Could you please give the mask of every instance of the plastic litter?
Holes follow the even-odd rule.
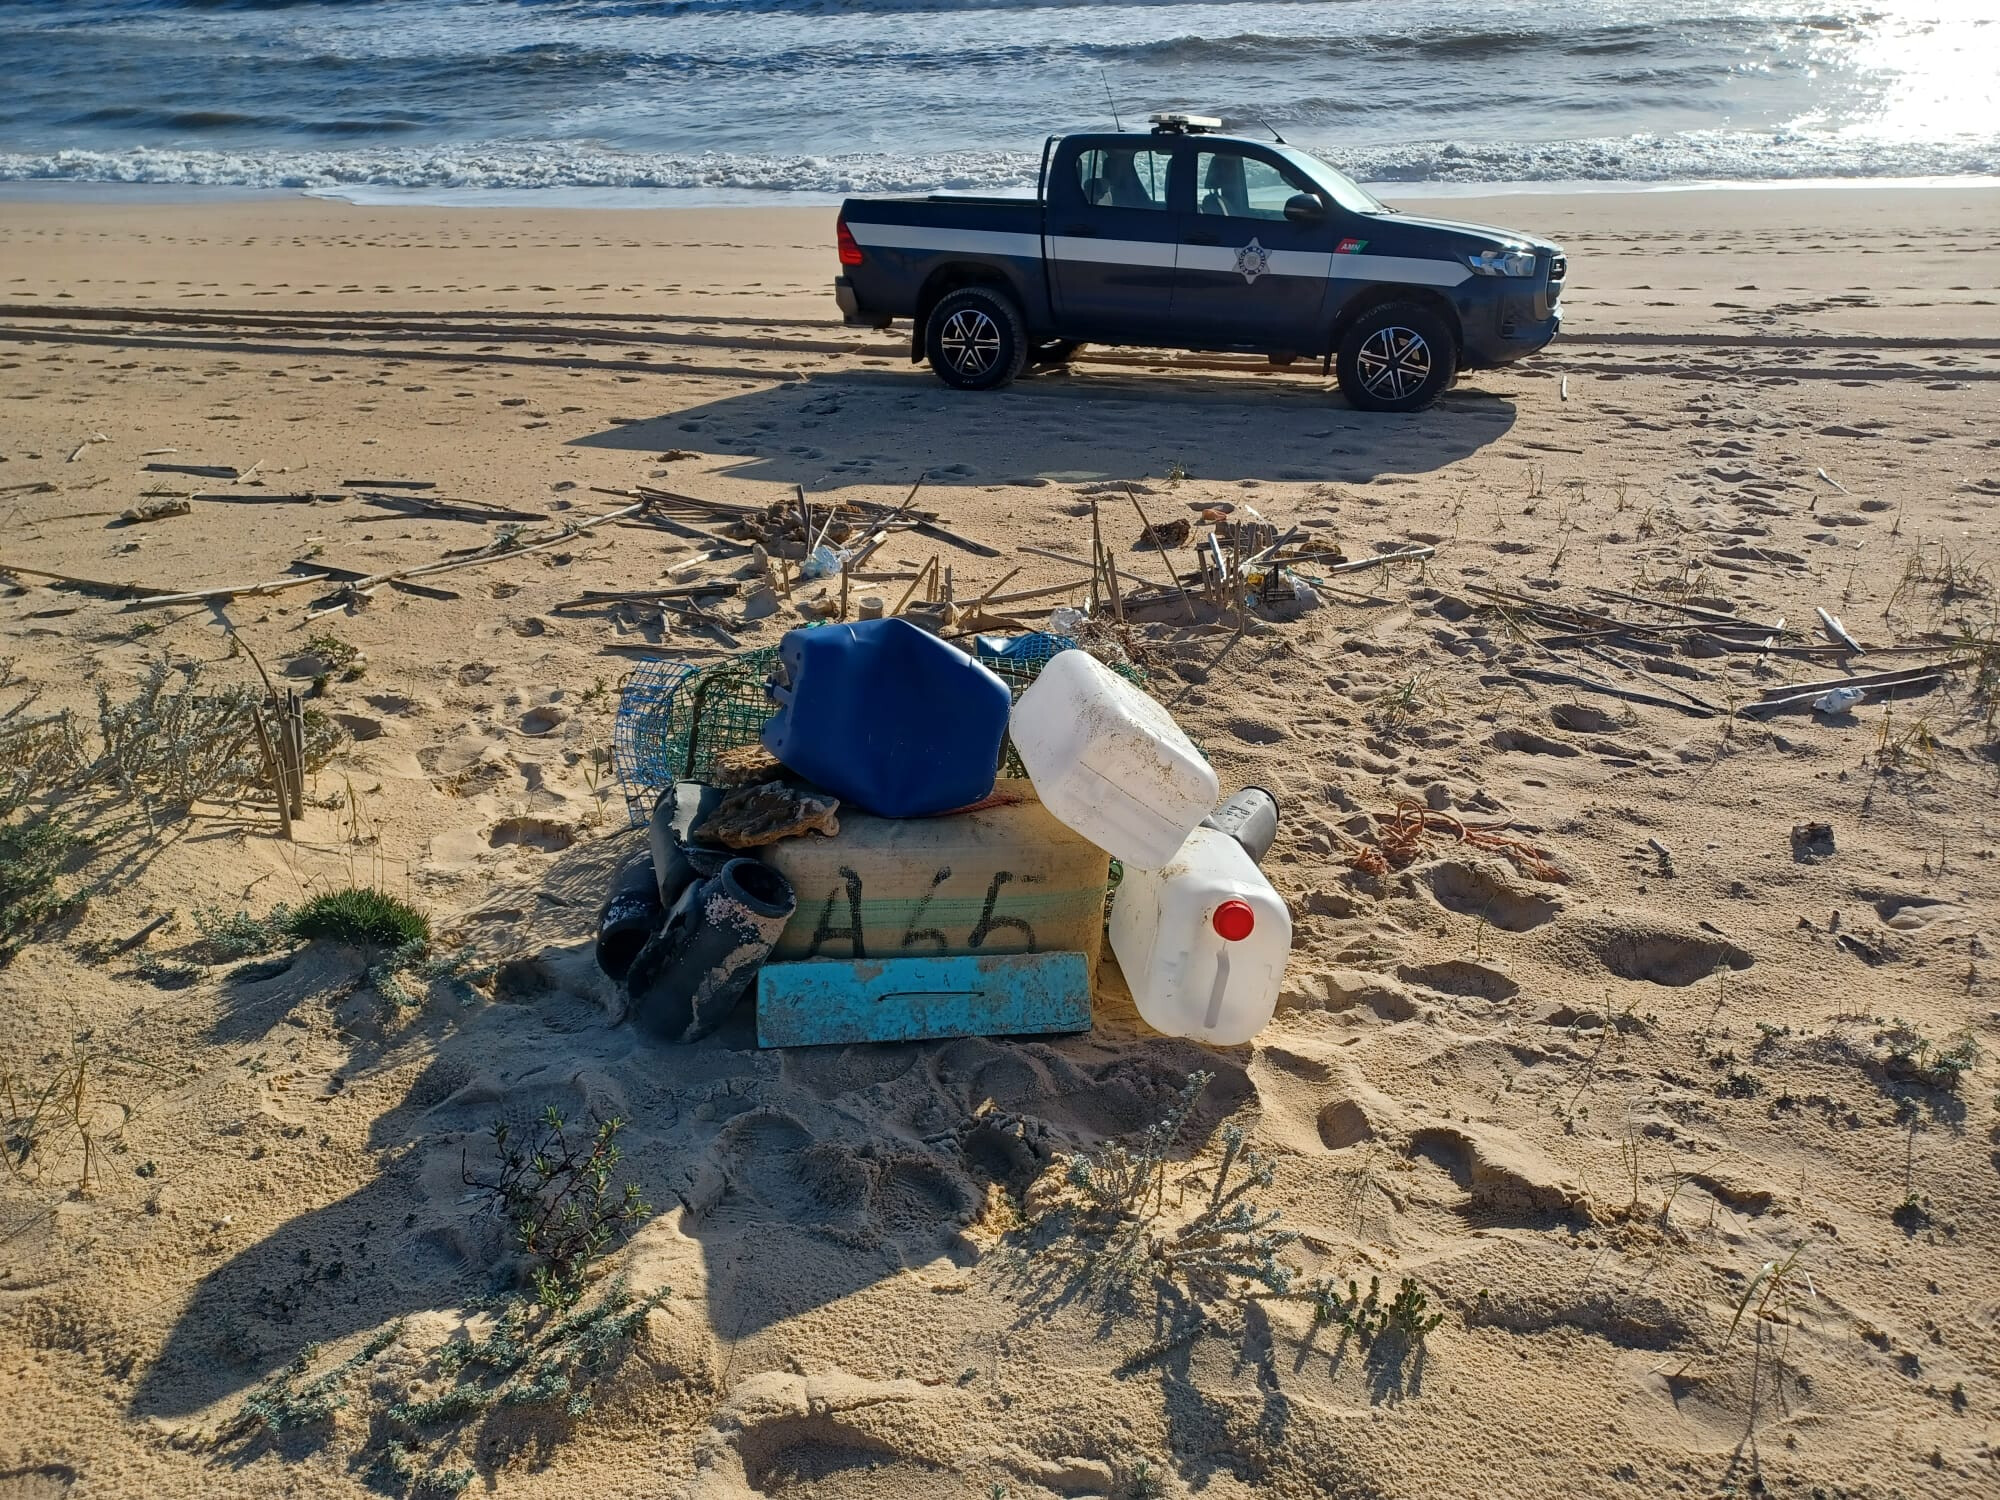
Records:
[[[801,576],[806,579],[814,579],[837,576],[843,569],[849,557],[848,552],[822,544],[813,549],[801,565]]]
[[[731,859],[714,876],[691,883],[681,894],[663,924],[634,959],[627,975],[632,1018],[639,1027],[666,1041],[694,1041],[721,1025],[748,991],[797,904],[791,884],[775,870],[750,858]]]
[[[1065,606],[1052,611],[1049,620],[1048,633],[1059,636],[1072,637],[1082,628],[1088,618],[1087,613],[1081,609]]]
[[[1217,828],[1196,827],[1171,862],[1156,870],[1128,868],[1113,900],[1108,936],[1142,1018],[1160,1032],[1225,1046],[1247,1042],[1267,1024],[1274,1012],[1291,943],[1291,920],[1286,906],[1235,838]]]
[[[1813,708],[1819,712],[1832,715],[1845,712],[1862,702],[1866,695],[1866,689],[1845,686],[1832,689],[1813,700]]]
[[[1012,698],[1005,682],[960,650],[898,617],[789,632],[780,644],[780,657],[789,685],[768,688],[779,710],[762,729],[762,744],[791,770],[846,802],[885,817],[920,817],[970,805],[993,791]]]
[[[1199,826],[1230,834],[1255,863],[1260,864],[1275,838],[1279,819],[1279,808],[1274,796],[1267,789],[1252,786],[1243,789],[1222,803]]]
[[[1174,857],[1189,833],[1214,806],[1219,790],[1216,774],[1159,703],[1080,649],[1058,654],[1015,704],[1009,729],[1015,749],[1045,807],[1058,819],[1132,868],[1158,868]]]

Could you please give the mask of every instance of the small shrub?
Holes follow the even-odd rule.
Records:
[[[282,1433],[323,1424],[348,1403],[342,1387],[360,1368],[376,1359],[402,1332],[404,1325],[400,1320],[371,1337],[356,1353],[310,1380],[304,1379],[321,1350],[319,1344],[308,1345],[284,1368],[248,1396],[225,1437],[259,1429]]]
[[[337,675],[344,681],[359,679],[366,670],[362,660],[363,652],[329,632],[321,632],[308,638],[305,644],[305,653],[317,657],[326,664],[328,675]]]
[[[0,1066],[0,1139],[9,1171],[24,1181],[37,1182],[55,1160],[66,1158],[72,1142],[81,1155],[77,1191],[89,1193],[93,1166],[104,1150],[90,1127],[96,1112],[93,1090],[94,1076],[103,1073],[104,1056],[93,1047],[73,1038],[67,1053],[43,1062],[54,1062],[50,1072],[40,1079]]]
[[[258,782],[263,772],[250,721],[258,694],[245,684],[210,692],[201,689],[202,666],[192,662],[181,675],[166,658],[153,663],[132,698],[115,703],[107,686],[98,687],[98,720],[103,749],[90,773],[92,778],[113,781],[149,809],[157,806],[185,808],[198,800],[231,793]]]
[[[531,1143],[518,1143],[504,1121],[491,1129],[501,1166],[494,1181],[473,1178],[462,1161],[462,1181],[478,1191],[514,1225],[520,1249],[533,1259],[532,1278],[540,1305],[552,1312],[566,1310],[580,1300],[587,1271],[594,1260],[652,1212],[635,1184],[627,1184],[614,1195],[610,1177],[623,1155],[614,1140],[623,1123],[616,1119],[600,1122],[586,1143],[569,1135],[563,1116],[551,1106],[543,1116],[541,1129]]]
[[[398,951],[412,949],[419,955],[430,941],[431,931],[428,917],[413,905],[377,888],[350,887],[316,894],[305,901],[289,915],[288,932],[303,939],[321,939]]]
[[[1443,1313],[1429,1311],[1427,1295],[1413,1277],[1403,1276],[1394,1297],[1385,1305],[1380,1301],[1380,1278],[1372,1275],[1367,1295],[1361,1295],[1357,1282],[1350,1278],[1343,1297],[1327,1282],[1318,1283],[1305,1294],[1314,1302],[1315,1322],[1349,1328],[1365,1346],[1391,1330],[1410,1340],[1421,1340],[1443,1321]]]
[[[1116,1145],[1069,1160],[1064,1182],[1077,1196],[1050,1217],[1061,1237],[1050,1247],[1057,1256],[1080,1264],[1088,1277],[1129,1282],[1149,1277],[1184,1290],[1198,1303],[1275,1299],[1311,1303],[1317,1322],[1350,1328],[1365,1346],[1393,1328],[1414,1344],[1442,1322],[1415,1279],[1404,1276],[1392,1300],[1382,1302],[1379,1278],[1373,1278],[1365,1295],[1351,1278],[1344,1291],[1329,1277],[1298,1284],[1300,1269],[1281,1256],[1300,1236],[1277,1228],[1280,1212],[1259,1210],[1249,1194],[1273,1185],[1273,1165],[1246,1144],[1243,1131],[1232,1123],[1221,1130],[1222,1154],[1214,1168],[1200,1167],[1173,1179],[1175,1187],[1204,1190],[1193,1218],[1167,1229],[1167,1158],[1212,1074],[1193,1073],[1164,1117],[1145,1132],[1135,1150]],[[1121,1369],[1136,1368],[1222,1325],[1204,1311],[1124,1363]]]
[[[0,826],[0,966],[11,960],[48,923],[76,907],[81,897],[61,894],[57,876],[65,860],[76,847],[77,840],[57,814]]]
[[[191,916],[200,940],[214,963],[225,963],[266,953],[286,940],[290,934],[291,910],[281,902],[262,918],[253,917],[246,909],[227,914],[220,905],[211,903],[194,907]]]
[[[1955,1092],[1959,1089],[1963,1076],[1977,1065],[1980,1055],[1976,1040],[1968,1033],[1961,1033],[1946,1043],[1933,1042],[1910,1023],[1899,1018],[1875,1038],[1884,1049],[1880,1059],[1883,1069],[1890,1077],[1903,1081],[1914,1081],[1934,1089]]]
[[[0,818],[10,817],[33,799],[47,795],[69,782],[88,758],[82,747],[75,715],[65,711],[39,720],[9,723],[0,727]],[[5,676],[8,663],[0,661],[0,678]]]

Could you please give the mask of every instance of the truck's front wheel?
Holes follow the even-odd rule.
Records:
[[[1390,302],[1358,316],[1343,334],[1335,359],[1340,389],[1354,408],[1373,411],[1412,412],[1429,408],[1450,384],[1456,372],[1459,352],[1451,329],[1440,315],[1415,302]]]
[[[988,390],[1007,385],[1021,373],[1029,353],[1024,319],[1011,299],[1003,291],[976,285],[950,293],[933,306],[926,324],[926,355],[936,376],[957,389]]]

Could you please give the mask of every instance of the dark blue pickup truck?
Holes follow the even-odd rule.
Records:
[[[946,384],[972,390],[1002,387],[1028,368],[1063,364],[1082,342],[1261,353],[1280,365],[1306,355],[1331,363],[1351,404],[1368,410],[1415,411],[1433,403],[1461,369],[1498,366],[1541,350],[1557,333],[1567,261],[1559,246],[1515,231],[1412,216],[1390,209],[1336,170],[1294,147],[1221,135],[1218,120],[1155,114],[1152,131],[1051,137],[1044,148],[1039,199],[955,196],[849,199],[839,215],[837,300],[848,322],[884,328],[896,318],[913,319],[912,361],[926,360]]]

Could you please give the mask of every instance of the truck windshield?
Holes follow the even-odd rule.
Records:
[[[1340,208],[1359,213],[1378,213],[1387,211],[1386,206],[1366,190],[1338,170],[1309,154],[1292,147],[1282,145],[1271,148],[1326,192]]]

